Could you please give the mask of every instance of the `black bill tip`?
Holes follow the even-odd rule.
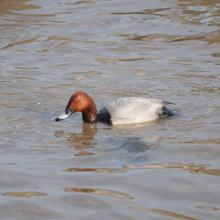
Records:
[[[57,118],[56,117],[55,121],[61,121],[63,119]]]

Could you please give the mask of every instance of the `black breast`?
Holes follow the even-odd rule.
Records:
[[[97,120],[99,122],[112,125],[111,116],[106,108],[102,108],[98,113]]]

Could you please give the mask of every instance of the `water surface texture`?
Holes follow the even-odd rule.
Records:
[[[220,0],[153,0],[105,0],[83,1],[59,0],[48,1],[42,0],[0,0],[0,93],[1,99],[0,112],[0,220],[24,219],[125,220],[150,220],[171,219],[202,220],[219,219],[220,213],[220,45]],[[181,113],[178,116],[147,123],[122,126],[113,126],[102,124],[83,124],[80,112],[61,122],[55,122],[55,118],[63,112],[70,96],[79,89],[86,92],[94,99],[99,109],[116,98],[133,96],[159,99],[176,103],[172,108]]]

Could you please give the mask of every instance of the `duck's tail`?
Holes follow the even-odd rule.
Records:
[[[173,104],[175,105],[177,104],[166,101],[163,101],[161,102],[165,105]]]
[[[169,109],[164,106],[163,108],[162,106],[162,110],[163,112],[160,116],[160,117],[164,117],[173,116],[176,114]],[[173,103],[168,103],[171,104],[175,104]]]

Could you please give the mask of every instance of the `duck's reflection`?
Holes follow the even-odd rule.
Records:
[[[76,156],[88,156],[96,154],[85,150],[85,148],[94,148],[94,145],[98,144],[94,142],[94,136],[96,135],[97,131],[97,124],[95,123],[83,123],[82,126],[82,133],[71,133],[68,140],[74,144],[68,148],[73,148],[79,150],[80,150],[80,152],[76,154],[73,155]]]
[[[95,137],[98,131],[97,123],[84,123],[81,125],[82,131],[80,132],[68,133],[66,134],[62,131],[57,131],[55,135],[64,137],[65,135],[70,149],[78,150],[74,154],[74,156],[88,156],[97,154],[102,155],[109,160],[116,160],[116,159],[125,161],[134,162],[146,162],[147,158],[147,153],[150,145],[139,137],[135,136],[122,136],[111,135],[106,137],[106,132],[101,138],[97,139]],[[98,145],[97,149],[91,149]]]
[[[81,156],[94,155],[94,153],[89,152],[84,149],[89,148],[94,148],[97,144],[94,140],[94,138],[97,132],[97,124],[95,123],[83,123],[82,126],[82,132],[80,133],[68,133],[67,139],[70,144],[69,148],[75,149],[81,151],[78,153],[74,155],[77,156]],[[64,132],[62,131],[56,131],[55,134],[55,136],[59,137],[64,135]]]
[[[68,140],[75,144],[79,144],[86,145],[86,147],[90,147],[94,145],[96,145],[97,144],[93,142],[95,136],[97,132],[97,124],[95,123],[83,123],[82,126],[82,132],[80,133],[70,133],[69,136]],[[80,150],[83,149],[82,146],[78,146],[79,151]]]

